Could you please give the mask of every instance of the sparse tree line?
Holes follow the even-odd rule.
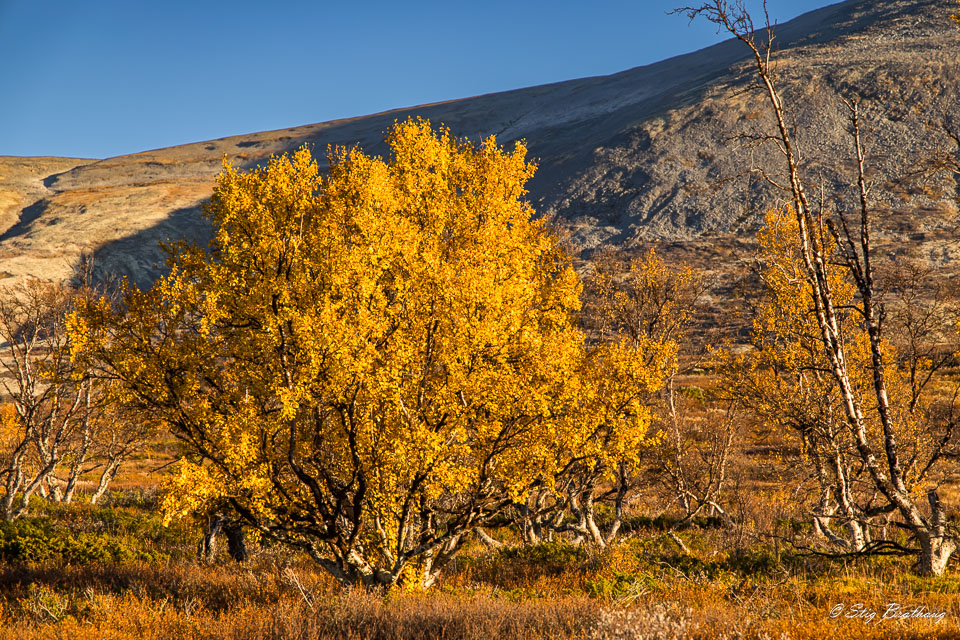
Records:
[[[123,408],[109,401],[104,383],[72,359],[66,323],[68,317],[80,301],[99,294],[89,284],[88,271],[81,271],[75,284],[66,287],[29,280],[0,294],[0,381],[3,397],[0,407],[0,471],[3,493],[0,497],[0,511],[4,520],[9,521],[26,514],[32,496],[37,495],[54,502],[69,503],[75,499],[81,478],[93,478],[92,489],[83,496],[93,505],[103,497],[120,468],[144,443],[153,432],[149,422],[126,414]]]
[[[600,254],[581,278],[553,234],[524,201],[525,184],[535,169],[522,143],[506,152],[491,138],[475,146],[419,120],[397,124],[389,134],[389,159],[334,149],[324,174],[306,148],[245,173],[225,165],[207,212],[216,229],[209,249],[177,244],[171,252],[170,272],[147,291],[124,285],[112,296],[83,285],[71,290],[33,283],[7,294],[0,303],[7,403],[2,407],[4,518],[22,516],[34,495],[70,502],[81,479],[99,474],[91,502],[101,497],[123,461],[161,424],[182,443],[184,455],[165,485],[164,518],[202,517],[210,523],[200,554],[210,556],[217,531],[228,531],[233,557],[246,557],[240,530],[302,550],[345,585],[431,584],[473,534],[490,547],[501,546],[489,527],[509,524],[524,544],[559,538],[605,548],[623,534],[636,501],[653,486],[660,504],[684,522],[709,515],[731,529],[743,524],[736,497],[746,442],[772,430],[790,458],[793,483],[816,489],[803,508],[812,533],[793,542],[830,556],[915,553],[921,574],[942,574],[958,543],[957,522],[938,490],[958,455],[957,298],[933,271],[915,265],[887,266],[875,245],[858,104],[849,101],[856,214],[831,213],[804,173],[770,60],[772,40],[758,41],[748,14],[719,0],[688,10],[720,25],[748,46],[777,127],[767,138],[783,152],[783,180],[769,167],[762,174],[783,188],[785,203],[769,212],[758,240],[756,299],[748,349],[696,344],[693,319],[707,289],[702,273],[647,255]],[[677,379],[695,365],[715,373],[715,389],[682,388]]]

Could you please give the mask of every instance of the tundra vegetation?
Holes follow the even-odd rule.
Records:
[[[399,123],[388,133],[388,158],[333,148],[324,172],[307,148],[246,172],[226,165],[206,211],[216,230],[210,246],[171,245],[169,272],[147,291],[127,284],[95,288],[83,274],[69,288],[30,282],[0,298],[4,401],[0,413],[4,521],[0,525],[0,636],[15,638],[927,638],[960,636],[960,581],[953,566],[958,541],[959,295],[928,265],[892,260],[889,245],[879,248],[858,103],[848,96],[853,206],[844,208],[804,173],[788,109],[771,64],[772,30],[758,31],[741,7],[718,0],[685,10],[717,23],[749,47],[774,129],[751,142],[778,145],[784,166],[752,168],[784,190],[758,234],[755,267],[741,284],[751,308],[748,322],[711,326],[705,311],[717,289],[705,273],[646,252],[605,250],[580,261],[565,251],[559,229],[534,217],[523,187],[535,169],[522,143],[503,150],[492,137],[475,145],[418,119]],[[939,158],[935,170],[956,171],[956,158]]]

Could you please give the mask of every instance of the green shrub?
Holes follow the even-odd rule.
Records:
[[[132,548],[120,538],[109,534],[97,533],[77,533],[58,530],[47,519],[29,518],[0,524],[0,560],[11,563],[36,563],[48,561],[58,561],[75,564],[84,564],[92,562],[121,562],[134,560],[153,561],[160,559],[161,555],[156,552]]]
[[[696,401],[697,405],[703,407],[706,402],[706,393],[703,388],[696,386],[681,386],[678,390],[681,395],[692,400]]]
[[[599,576],[594,580],[588,580],[585,584],[585,590],[588,595],[593,598],[610,601],[622,601],[636,599],[652,591],[661,591],[664,587],[663,583],[657,578],[649,574],[635,574],[614,572],[613,577]]]
[[[583,546],[574,544],[564,541],[553,541],[513,548],[505,548],[500,551],[501,558],[512,560],[516,559],[530,561],[538,564],[565,567],[579,565],[587,559],[587,553]]]

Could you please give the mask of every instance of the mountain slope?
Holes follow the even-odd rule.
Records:
[[[96,161],[1,158],[0,169],[0,275],[63,278],[82,251],[96,251],[100,269],[126,274],[146,284],[164,260],[157,241],[169,238],[204,239],[208,228],[199,215],[200,203],[209,196],[223,156],[249,167],[276,153],[311,144],[321,156],[327,146],[359,144],[367,151],[383,153],[382,134],[394,121],[416,115],[447,124],[456,135],[477,139],[494,133],[502,144],[523,137],[540,166],[529,195],[538,211],[565,220],[577,245],[587,249],[610,243],[636,247],[648,242],[707,247],[723,236],[728,244],[755,229],[765,209],[778,203],[778,194],[747,170],[755,166],[775,166],[774,149],[752,149],[742,137],[769,126],[761,94],[747,91],[754,81],[744,46],[730,41],[693,53],[604,77],[588,78],[343,120],[209,141]],[[921,250],[948,262],[957,259],[952,234],[958,183],[945,173],[925,182],[894,180],[936,149],[951,151],[951,141],[937,127],[945,119],[955,127],[960,84],[960,38],[942,2],[935,0],[849,0],[802,16],[776,28],[781,84],[795,115],[808,167],[830,187],[847,182],[850,152],[839,95],[863,97],[870,127],[865,135],[878,182],[885,185],[887,214],[893,222],[889,236],[923,240]]]

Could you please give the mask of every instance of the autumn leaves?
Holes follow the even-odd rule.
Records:
[[[170,274],[148,292],[130,290],[116,309],[95,302],[73,318],[73,330],[89,359],[122,384],[125,403],[161,420],[186,444],[188,453],[171,482],[165,507],[170,516],[230,508],[253,530],[305,550],[344,583],[430,583],[470,533],[534,491],[553,488],[559,476],[587,468],[599,479],[634,458],[652,420],[644,401],[674,367],[670,340],[613,339],[601,348],[588,349],[577,321],[581,285],[568,260],[522,198],[533,168],[521,143],[508,153],[489,139],[475,147],[421,121],[407,121],[390,131],[388,162],[356,151],[334,150],[326,177],[305,148],[247,173],[226,166],[207,212],[217,229],[209,250],[179,247]]]

